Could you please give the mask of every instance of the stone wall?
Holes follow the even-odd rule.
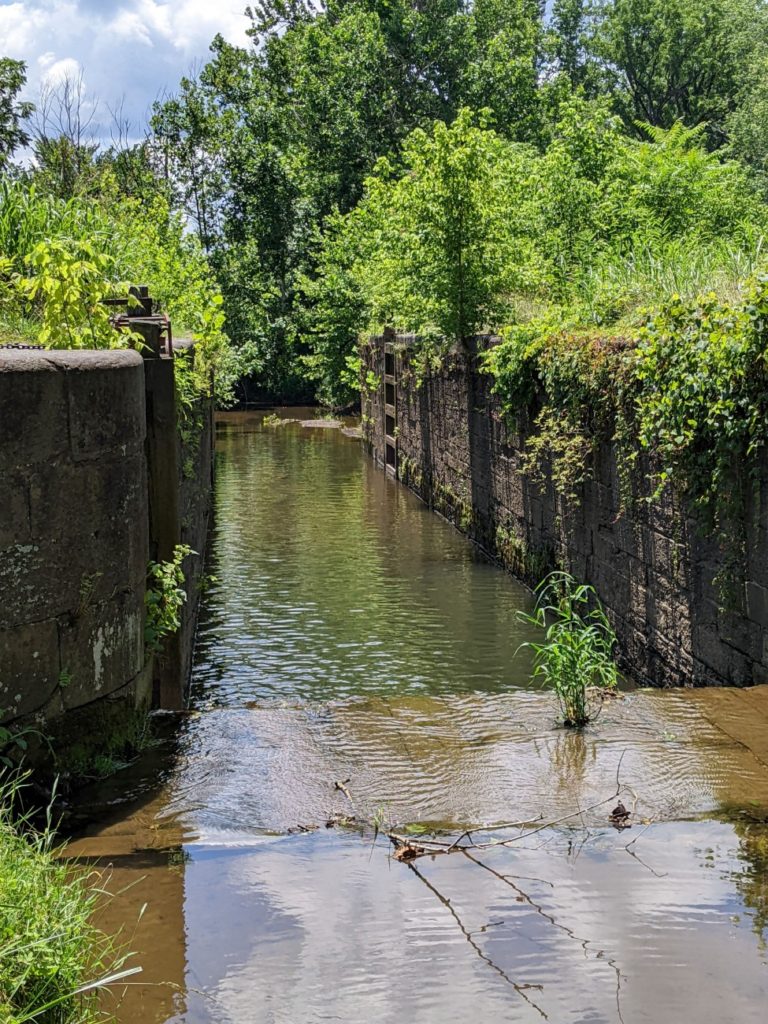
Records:
[[[529,430],[524,421],[516,434],[506,428],[488,376],[477,371],[475,358],[459,353],[449,358],[443,369],[417,386],[409,363],[408,338],[373,338],[364,365],[378,376],[379,388],[363,398],[364,432],[372,456],[517,576],[534,584],[553,566],[567,567],[579,580],[594,585],[618,634],[622,666],[638,681],[654,685],[752,684],[768,682],[768,473],[758,488],[746,521],[746,556],[735,571],[724,566],[723,553],[673,493],[648,503],[647,467],[638,466],[631,482],[632,501],[622,501],[614,452],[608,444],[600,449],[576,501],[567,501],[557,491],[545,466],[542,480],[531,479],[522,465]],[[729,580],[725,593],[717,580],[718,573]]]
[[[102,724],[105,703],[125,710],[151,701],[153,688],[158,701],[161,659],[147,658],[144,648],[144,596],[149,557],[165,557],[174,530],[179,542],[193,534],[199,556],[189,568],[198,574],[204,549],[211,467],[210,440],[195,447],[195,458],[189,462],[196,480],[183,480],[179,457],[168,463],[165,452],[180,450],[175,408],[173,359],[128,351],[53,351],[0,349],[0,722],[77,720],[86,729],[90,710]],[[191,599],[185,611],[183,637],[173,681],[164,695],[172,706],[180,704],[189,668],[196,601]],[[175,493],[170,520],[164,505],[166,533],[158,537],[159,514],[153,516],[149,492],[161,480],[163,493],[153,495],[161,502]],[[200,410],[203,430],[210,439],[210,408]],[[162,431],[168,444],[153,447],[149,439]],[[162,392],[162,400],[152,401],[152,386]]]

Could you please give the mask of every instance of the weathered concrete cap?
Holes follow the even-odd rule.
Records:
[[[77,371],[95,369],[122,369],[141,364],[142,360],[139,354],[131,349],[79,350],[39,349],[8,349],[0,348],[0,373]]]
[[[98,455],[108,448],[143,442],[145,426],[143,362],[138,352],[130,350],[9,350],[0,350],[0,466],[11,468],[53,458],[69,449],[75,459]]]

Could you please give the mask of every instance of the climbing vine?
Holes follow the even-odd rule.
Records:
[[[529,474],[540,479],[549,471],[556,487],[570,501],[576,500],[579,487],[589,476],[596,449],[602,441],[625,436],[619,422],[625,415],[634,357],[631,344],[624,338],[610,338],[591,333],[555,330],[546,322],[524,324],[507,331],[501,344],[489,350],[484,356],[484,368],[495,377],[494,391],[501,397],[502,410],[509,421],[519,428],[523,419],[533,428],[527,440],[524,466]]]
[[[512,328],[485,357],[484,368],[493,375],[504,413],[514,426],[525,417],[533,430],[526,448],[526,469],[541,474],[548,469],[557,488],[567,499],[577,500],[580,485],[589,477],[596,448],[604,441],[615,445],[621,478],[627,479],[641,453],[647,456],[648,501],[657,501],[670,483],[695,506],[704,527],[714,531],[724,550],[736,558],[743,539],[744,499],[757,470],[757,456],[768,438],[768,273],[753,276],[739,301],[729,305],[710,293],[688,301],[674,295],[656,310],[645,314],[633,338],[555,331],[545,321]]]

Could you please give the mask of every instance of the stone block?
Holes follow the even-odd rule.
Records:
[[[62,697],[65,709],[69,710],[115,692],[142,670],[144,656],[143,629],[144,619],[143,590],[129,590],[118,594],[108,602],[88,606],[79,615],[62,617],[58,624],[59,649],[62,674]]]
[[[0,722],[33,713],[44,707],[58,686],[60,669],[57,625],[54,619],[0,630]]]
[[[66,376],[58,353],[17,350],[0,350],[0,477],[15,468],[49,460],[67,451],[69,442],[68,406]]]
[[[91,358],[86,361],[71,358],[66,362],[71,456],[75,461],[100,457],[112,449],[125,451],[143,444],[146,426],[144,387],[144,363],[138,353],[127,351],[87,353]],[[71,357],[76,357],[80,353],[67,353]]]
[[[0,473],[0,551],[14,544],[28,542],[31,536],[30,527],[29,488],[26,476],[21,472],[13,469]]]
[[[126,535],[134,531],[142,536],[146,515],[146,474],[144,451],[134,451],[127,454],[110,453],[96,463],[71,463],[63,461],[40,467],[30,474],[30,517],[32,538],[37,542],[54,541],[58,543],[99,548],[107,564],[116,560],[123,564],[127,553],[117,546],[126,542]],[[127,578],[137,578],[135,572]]]
[[[768,588],[754,581],[748,581],[746,584],[746,599],[747,613],[750,620],[761,627],[768,627]]]
[[[14,543],[0,551],[0,627],[51,618],[76,611],[84,601],[101,601],[115,589],[123,589],[144,579],[148,555],[146,489],[143,453],[129,457],[111,457],[104,462],[74,465],[65,461],[34,470],[30,479],[31,540]]]

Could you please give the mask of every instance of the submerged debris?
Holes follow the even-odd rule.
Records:
[[[328,817],[325,826],[328,829],[336,827],[348,827],[357,824],[357,820],[355,815],[346,815],[338,813],[334,813]]]
[[[616,829],[621,830],[631,827],[630,819],[631,813],[624,805],[620,800],[609,816],[609,820]]]
[[[395,847],[393,855],[394,859],[400,861],[409,861],[414,859],[427,853],[427,851],[410,843],[406,843]]]

